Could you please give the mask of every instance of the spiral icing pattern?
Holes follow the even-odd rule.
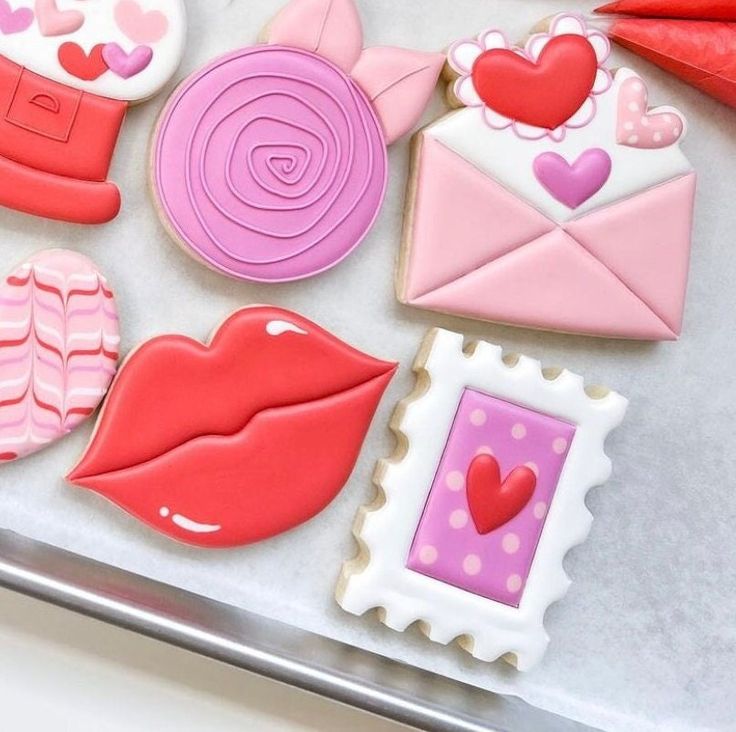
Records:
[[[235,52],[216,61],[190,78],[173,96],[164,111],[155,136],[153,170],[154,186],[163,216],[178,239],[205,263],[233,277],[260,281],[287,281],[306,277],[333,267],[360,243],[379,212],[386,188],[387,156],[382,130],[371,105],[359,87],[336,66],[314,54],[281,46],[260,46]]]

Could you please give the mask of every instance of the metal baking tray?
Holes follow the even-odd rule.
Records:
[[[400,235],[410,142],[404,139],[391,148],[389,189],[383,211],[367,240],[338,268],[310,281],[275,287],[230,281],[188,258],[166,237],[145,189],[148,137],[167,93],[129,111],[110,177],[122,187],[123,212],[105,227],[74,227],[0,210],[0,274],[39,249],[64,245],[92,257],[109,278],[118,298],[124,352],[152,335],[180,332],[201,339],[234,308],[253,303],[269,303],[297,310],[368,353],[403,364],[380,407],[352,479],[328,510],[295,531],[238,551],[212,554],[183,547],[155,534],[95,495],[65,486],[62,477],[82,452],[92,424],[31,457],[0,470],[0,585],[422,729],[550,732],[587,729],[572,718],[606,730],[687,732],[733,729],[733,701],[728,691],[736,687],[736,596],[726,578],[733,575],[734,459],[732,433],[736,397],[734,329],[736,262],[732,249],[736,207],[725,206],[736,178],[736,114],[630,55],[617,51],[614,63],[630,64],[649,79],[653,103],[680,106],[692,123],[684,149],[700,174],[691,282],[682,341],[663,345],[603,341],[474,323],[398,306],[390,279]],[[390,454],[394,445],[386,427],[393,406],[413,388],[409,366],[426,328],[436,325],[491,341],[614,388],[632,400],[625,424],[606,444],[615,466],[611,482],[587,498],[595,520],[589,542],[566,557],[565,566],[573,582],[566,600],[551,607],[545,620],[553,643],[538,670],[518,675],[507,664],[481,664],[412,633],[393,633],[368,617],[358,619],[339,610],[332,596],[342,561],[356,552],[349,528],[357,508],[372,498],[370,475],[376,460]],[[358,0],[368,45],[390,44],[434,51],[495,24],[519,39],[538,19],[563,10],[591,11],[597,0]],[[219,53],[255,42],[259,30],[285,0],[189,0],[190,44],[176,83]],[[439,91],[427,123],[444,109]],[[539,711],[543,706],[571,719]]]
[[[48,602],[334,700],[423,730],[457,732],[586,732],[592,728],[534,708],[519,699],[488,693],[241,609],[211,600],[6,531],[0,531],[0,585]]]

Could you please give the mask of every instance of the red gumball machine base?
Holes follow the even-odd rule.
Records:
[[[0,205],[37,216],[84,224],[99,224],[112,220],[120,210],[120,194],[118,188],[106,179],[119,133],[127,108],[126,102],[104,98],[66,86],[40,76],[0,56]]]

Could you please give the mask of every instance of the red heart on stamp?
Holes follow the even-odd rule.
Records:
[[[547,129],[555,129],[572,117],[580,108],[592,90],[597,71],[597,58],[593,47],[585,37],[574,35],[562,35],[554,38],[544,47],[536,63],[511,50],[493,49],[485,52],[478,57],[472,72],[473,83],[477,92],[485,104],[493,110],[512,120]]]
[[[472,519],[479,534],[484,535],[504,525],[520,513],[530,500],[536,487],[536,475],[529,467],[519,466],[513,469],[505,480],[501,481],[500,468],[495,457],[485,454],[475,456],[468,470],[466,484],[467,497]]]
[[[77,78],[87,81],[94,81],[109,69],[103,57],[103,50],[106,44],[96,44],[88,54],[75,42],[65,42],[60,47],[58,51],[59,62],[64,70]]]

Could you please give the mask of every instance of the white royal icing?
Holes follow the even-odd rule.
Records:
[[[538,361],[521,356],[513,367],[503,362],[502,348],[480,341],[470,356],[463,351],[463,336],[444,330],[433,330],[415,370],[425,373],[426,390],[420,398],[410,398],[400,406],[397,430],[403,437],[402,458],[383,461],[378,467],[378,482],[386,500],[379,507],[362,508],[355,532],[362,550],[360,563],[346,563],[337,594],[338,603],[346,610],[359,616],[373,608],[382,608],[381,620],[391,628],[402,631],[418,620],[431,640],[446,644],[462,637],[471,639],[464,647],[480,660],[491,661],[511,653],[519,670],[528,670],[540,660],[549,642],[542,620],[549,605],[563,597],[571,583],[562,566],[567,552],[586,538],[593,519],[584,502],[587,490],[608,480],[612,465],[603,448],[607,434],[622,421],[628,400],[613,391],[596,400],[587,394],[581,377],[564,370],[553,380],[545,379]],[[450,432],[462,392],[468,387],[574,424],[577,428],[550,507],[538,506],[539,512],[549,511],[518,608],[490,600],[406,568],[407,558]]]
[[[3,0],[13,12],[24,7],[34,11],[34,19],[24,31],[3,32],[0,25],[0,54],[40,75],[72,87],[110,98],[132,102],[145,100],[159,92],[175,73],[183,55],[186,36],[186,13],[184,0],[135,0],[140,13],[157,12],[165,14],[167,25],[164,35],[146,29],[157,25],[144,22],[132,25],[144,29],[139,33],[128,33],[116,22],[116,11],[121,2],[130,4],[133,0],[48,0],[60,12],[73,11],[84,15],[84,21],[78,29],[60,34],[42,35],[38,13],[50,12],[43,0]],[[78,44],[86,54],[97,44],[116,44],[127,54],[132,52],[139,46],[148,46],[153,53],[150,64],[127,79],[110,69],[94,80],[88,81],[75,77],[63,68],[58,57],[60,45],[68,42]]]
[[[469,107],[450,113],[425,129],[424,134],[433,137],[555,221],[562,223],[692,171],[692,166],[677,143],[658,149],[641,149],[619,144],[617,138],[618,103],[619,89],[625,80],[639,75],[629,69],[619,69],[610,89],[596,97],[597,110],[593,119],[581,129],[569,129],[563,140],[557,143],[547,137],[535,140],[522,139],[510,128],[495,130],[487,125],[482,107]],[[582,153],[591,148],[600,148],[607,152],[613,162],[610,177],[601,190],[575,209],[571,209],[555,199],[541,186],[534,173],[533,162],[542,152],[556,152],[572,164]],[[672,108],[661,108],[656,111],[665,111]]]

